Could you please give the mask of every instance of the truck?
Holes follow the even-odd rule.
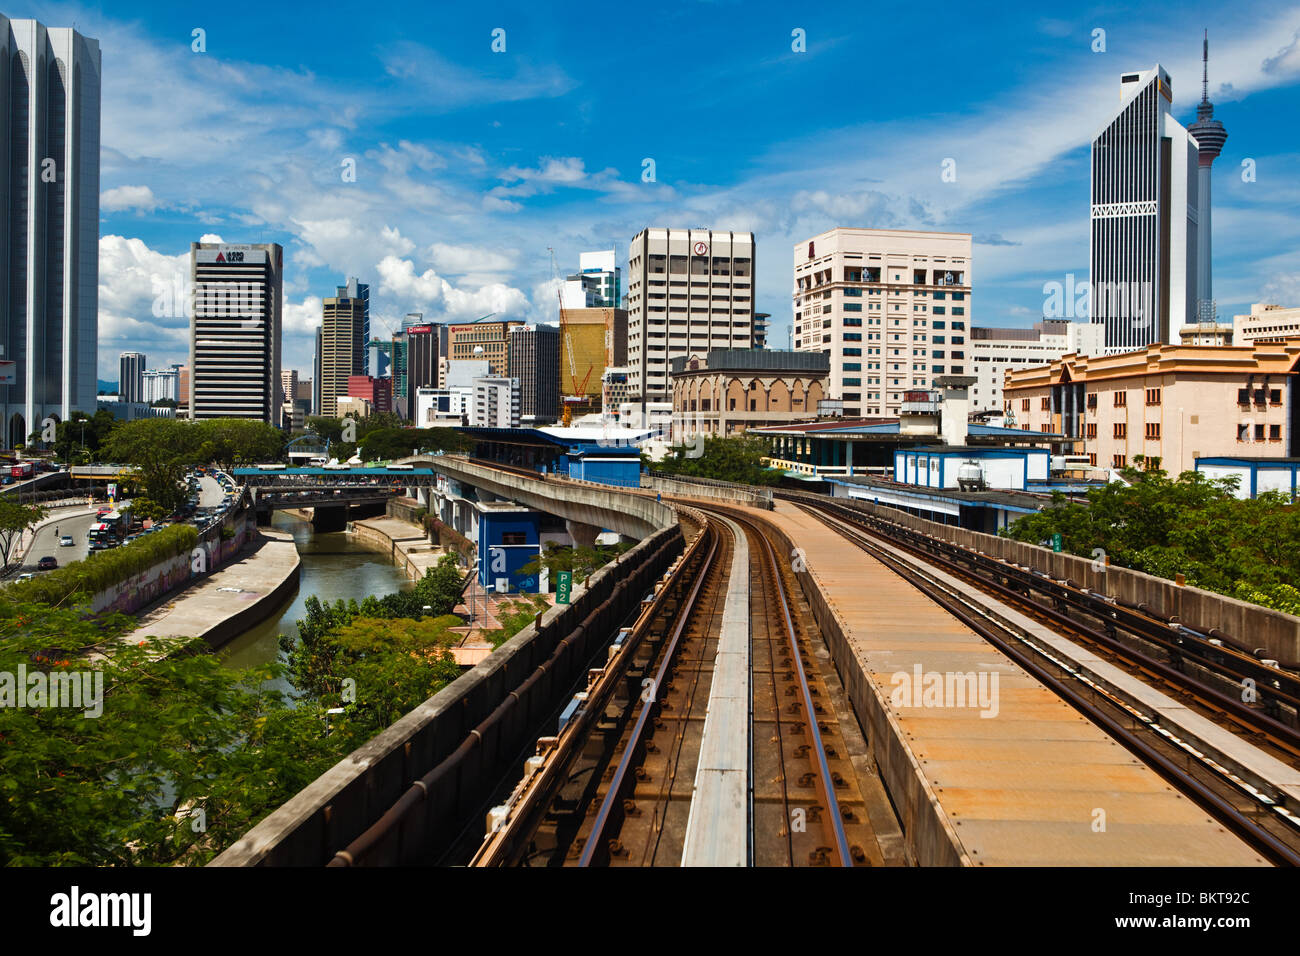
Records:
[[[34,470],[34,466],[32,462],[28,461],[14,464],[10,466],[10,475],[15,479],[30,478],[33,474]]]

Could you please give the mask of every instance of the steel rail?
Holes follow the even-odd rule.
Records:
[[[820,787],[827,804],[827,813],[842,867],[853,867],[853,862],[842,817],[822,739],[809,683],[800,655],[798,640],[787,597],[787,591],[774,550],[768,538],[754,521],[742,518],[742,522],[748,524],[762,542],[776,586],[776,592],[784,620],[786,636],[791,652],[793,666],[799,682],[805,714],[805,729],[818,762]]]
[[[591,866],[616,802],[622,799],[622,792],[628,772],[635,757],[651,713],[657,709],[658,697],[664,685],[664,678],[675,657],[680,638],[694,610],[705,581],[711,571],[720,548],[720,535],[714,535],[709,552],[697,573],[694,585],[687,600],[682,604],[672,636],[663,653],[661,662],[651,686],[653,697],[641,707],[619,763],[597,813],[577,865],[583,867]]]

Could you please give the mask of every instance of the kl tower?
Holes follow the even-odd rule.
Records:
[[[1203,98],[1197,109],[1197,121],[1187,128],[1198,144],[1198,186],[1197,279],[1198,316],[1200,322],[1216,322],[1212,286],[1211,263],[1211,171],[1214,160],[1218,157],[1227,138],[1226,130],[1221,122],[1213,118],[1213,106],[1208,99],[1208,29],[1203,40]]]

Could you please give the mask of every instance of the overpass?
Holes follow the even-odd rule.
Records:
[[[284,509],[313,509],[313,525],[321,531],[342,530],[350,519],[381,513],[390,498],[411,493],[418,487],[434,480],[433,472],[426,470],[390,470],[383,468],[239,468],[232,472],[235,481],[247,489],[253,501],[259,523],[268,523],[273,511]]]

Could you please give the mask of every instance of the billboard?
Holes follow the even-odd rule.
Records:
[[[267,264],[267,250],[249,245],[220,245],[210,248],[202,248],[195,250],[195,261],[202,264],[225,263],[240,265],[245,264]]]
[[[0,360],[0,385],[15,385],[17,377],[16,372],[16,362],[9,360]]]

